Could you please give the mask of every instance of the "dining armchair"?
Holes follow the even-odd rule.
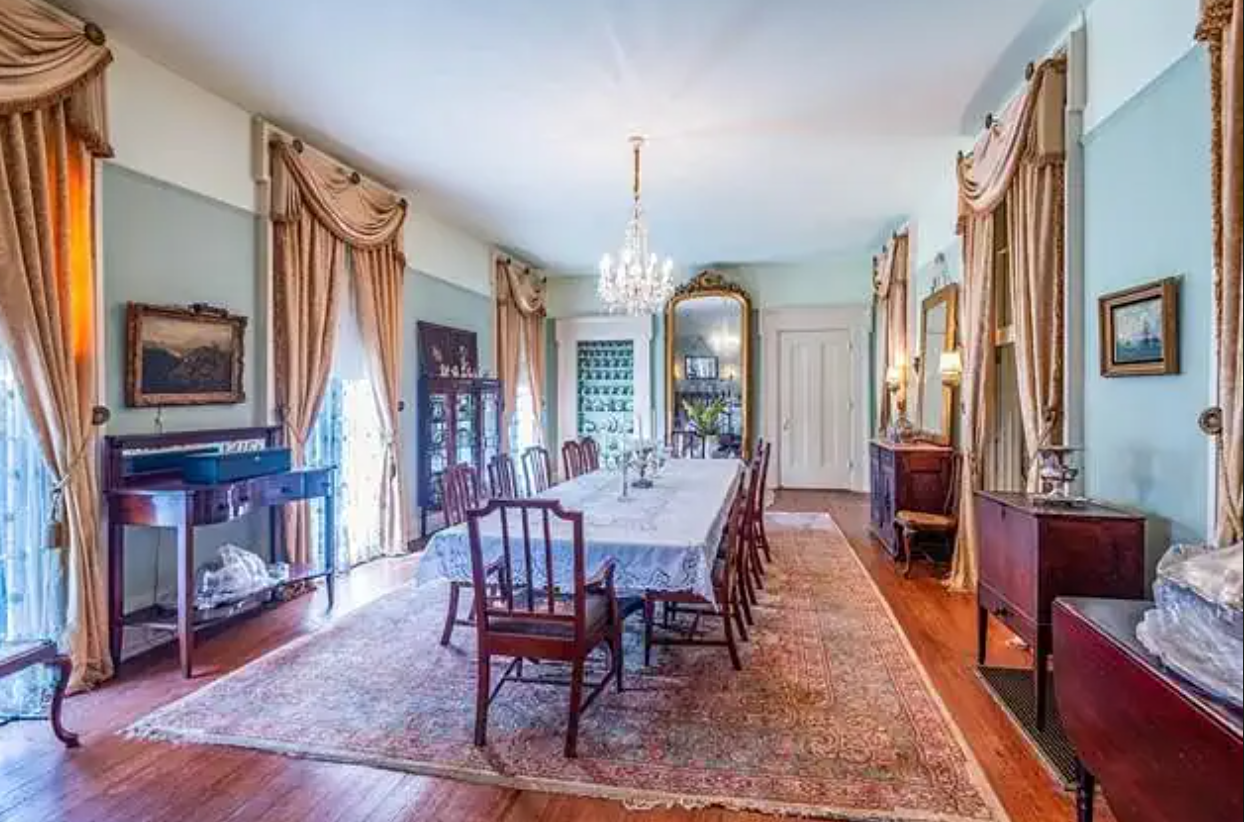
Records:
[[[481,489],[477,472],[470,464],[457,464],[447,469],[441,476],[443,508],[446,528],[466,522],[469,512],[482,503]],[[462,589],[472,587],[472,583],[451,580],[449,600],[440,642],[443,647],[449,645],[454,627],[458,625],[469,626],[472,620],[459,620],[458,615]],[[484,597],[498,595],[503,586],[499,565],[495,564],[488,574],[488,587],[476,589],[483,592]]]
[[[644,665],[651,665],[651,649],[653,645],[691,645],[725,647],[735,670],[743,669],[735,634],[736,628],[741,639],[747,642],[748,636],[743,609],[745,595],[741,582],[744,569],[750,482],[739,482],[723,537],[723,547],[711,571],[716,605],[699,595],[691,592],[648,591],[644,599]],[[655,607],[661,602],[668,613],[692,617],[692,623],[684,635],[655,635]],[[723,626],[723,636],[719,640],[702,637],[697,633],[701,618],[721,618]]]
[[[917,544],[932,536],[947,546],[948,553],[952,550],[956,540],[959,523],[958,511],[963,459],[961,454],[956,453],[952,459],[949,484],[941,512],[924,512],[901,510],[895,513],[894,524],[898,546],[903,559],[902,576],[909,577],[911,572],[913,544]]]
[[[521,496],[519,489],[516,470],[513,459],[508,453],[498,453],[490,459],[488,465],[489,484],[492,497],[513,499]]]
[[[594,438],[587,436],[580,439],[580,445],[584,458],[585,471],[592,472],[600,469],[600,455],[599,446]]]
[[[562,446],[563,473],[562,478],[567,481],[586,473],[585,458],[581,444],[574,440],[567,440]]]
[[[705,439],[695,431],[673,431],[669,439],[672,453],[675,458],[705,458]]]
[[[511,582],[500,601],[476,600],[476,624],[478,657],[474,745],[485,746],[489,707],[505,684],[513,682],[548,685],[549,679],[524,677],[524,661],[544,660],[571,664],[569,716],[564,752],[567,758],[576,757],[579,718],[612,680],[620,692],[623,687],[623,621],[614,585],[615,564],[611,559],[588,576],[582,512],[564,510],[558,500],[513,500],[495,499],[482,508],[469,512],[468,525],[473,579],[478,586],[487,585],[490,564],[484,553],[480,522],[497,512],[500,520],[500,573]],[[608,648],[611,665],[584,697],[585,663],[590,653],[602,644]],[[555,562],[552,532],[570,528],[572,555],[570,564]],[[491,681],[491,659],[495,656],[512,658],[494,689]]]
[[[522,457],[523,468],[527,487],[527,494],[533,495],[546,491],[552,484],[551,468],[548,451],[540,446],[534,446],[525,450]]]

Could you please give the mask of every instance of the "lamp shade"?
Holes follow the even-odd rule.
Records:
[[[943,381],[949,383],[958,383],[962,376],[962,363],[961,352],[957,349],[942,351],[940,358],[939,368]]]

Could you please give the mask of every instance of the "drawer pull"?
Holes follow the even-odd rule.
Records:
[[[1002,618],[1010,615],[1010,609],[1005,606],[997,606],[992,609],[992,614],[996,617]]]

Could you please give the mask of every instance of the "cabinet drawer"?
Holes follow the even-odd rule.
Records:
[[[269,506],[280,505],[290,501],[304,498],[304,486],[303,475],[298,472],[284,475],[265,478],[255,481],[255,493],[262,505]]]
[[[1031,619],[1021,613],[1003,596],[982,581],[978,588],[978,604],[1005,625],[1031,646],[1035,646],[1038,640],[1039,632],[1038,625]]]
[[[1038,560],[1037,521],[1033,518],[990,499],[977,496],[976,500],[980,562],[980,582],[1000,596],[1013,611],[1035,624],[1038,611],[1037,593]]]

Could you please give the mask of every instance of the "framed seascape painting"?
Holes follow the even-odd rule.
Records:
[[[1178,278],[1168,278],[1099,297],[1099,325],[1102,375],[1106,377],[1179,374]]]
[[[198,303],[187,308],[130,303],[127,308],[126,404],[131,407],[222,404],[242,403],[245,399],[243,384],[243,340],[247,319],[220,309]]]

